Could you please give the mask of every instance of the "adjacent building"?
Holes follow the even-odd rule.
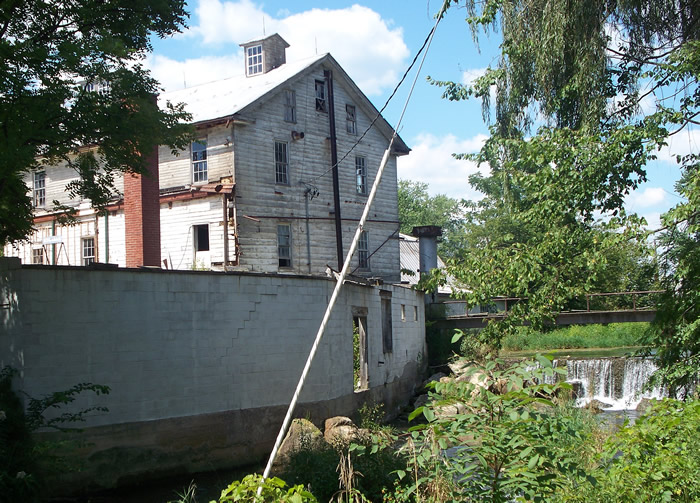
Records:
[[[106,215],[98,216],[88,201],[70,200],[64,186],[77,176],[71,169],[60,165],[31,173],[27,180],[35,207],[35,231],[29,243],[5,247],[5,256],[19,256],[25,264],[89,265],[97,261],[126,267],[155,266],[170,269],[205,269],[298,274],[324,274],[328,266],[338,268],[338,255],[346,253],[368,196],[376,171],[393,132],[392,128],[329,53],[286,64],[285,51],[288,45],[278,34],[243,44],[246,72],[240,76],[160,95],[159,102],[184,102],[197,131],[189,150],[175,153],[163,146],[153,158],[150,176],[136,177],[129,175],[116,181],[116,192]],[[410,151],[401,139],[397,138],[353,262],[353,274],[394,282],[400,282],[396,158]],[[72,225],[62,225],[51,205],[54,200],[76,207],[76,222]],[[333,167],[337,164],[337,180],[334,185]]]

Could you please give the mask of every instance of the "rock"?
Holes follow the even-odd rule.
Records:
[[[490,384],[489,389],[490,392],[500,395],[502,395],[508,392],[508,380],[501,378]]]
[[[453,378],[448,376],[445,376],[440,378],[439,382],[444,383],[448,383],[453,381],[454,380]]]
[[[335,444],[340,443],[344,445],[356,440],[360,437],[360,432],[357,426],[349,418],[342,416],[338,416],[325,420],[325,426],[324,437],[325,441],[331,444]]]
[[[437,418],[442,418],[454,416],[459,414],[463,414],[469,412],[467,407],[464,403],[456,402],[451,404],[438,406],[434,408],[434,413]]]
[[[572,386],[572,398],[574,399],[578,399],[583,398],[585,394],[585,390],[583,384],[583,382],[579,381],[574,381],[570,383]]]
[[[429,402],[429,396],[426,394],[422,394],[416,398],[413,405],[414,405],[414,409],[424,406]]]
[[[596,399],[592,399],[586,406],[590,411],[597,414],[602,412],[605,409],[612,407],[612,405],[600,401]]]
[[[325,443],[324,438],[320,430],[312,423],[305,419],[294,419],[291,424],[287,434],[279,449],[277,458],[279,464],[285,464],[289,459],[290,453],[305,449],[315,450],[324,447]]]
[[[450,363],[449,362],[448,366],[451,372],[456,376],[460,376],[466,373],[473,364],[474,363],[468,360],[461,359]]]
[[[434,382],[439,382],[441,378],[446,377],[448,376],[446,374],[442,372],[438,372],[438,373],[432,375],[427,379],[423,382],[423,387],[427,386],[429,383]]]
[[[647,413],[649,410],[658,400],[651,398],[642,398],[638,405],[637,404],[636,411],[637,411],[641,413]]]

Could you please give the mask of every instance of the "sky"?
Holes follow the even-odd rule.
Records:
[[[154,52],[147,57],[145,64],[167,92],[241,74],[244,70],[241,43],[278,32],[291,45],[287,50],[287,62],[330,52],[379,110],[382,106],[428,35],[435,22],[434,16],[441,6],[441,0],[389,0],[354,3],[336,0],[283,2],[278,0],[190,0],[187,8],[190,14],[187,30],[177,36],[153,41]],[[483,121],[480,101],[451,102],[441,98],[441,90],[425,81],[427,76],[437,79],[468,83],[488,66],[497,62],[499,35],[480,36],[477,48],[465,20],[465,9],[453,7],[439,25],[398,132],[412,150],[411,154],[399,159],[399,178],[428,183],[431,195],[444,194],[459,199],[477,199],[481,196],[468,185],[468,175],[486,169],[468,161],[454,159],[451,154],[477,152],[487,137],[489,126]],[[700,150],[700,130],[673,136],[671,146],[659,153],[659,159],[647,168],[649,181],[626,198],[627,209],[644,216],[652,229],[659,227],[659,215],[681,201],[673,188],[679,174],[674,155]],[[397,125],[415,74],[415,68],[383,114],[393,127]]]

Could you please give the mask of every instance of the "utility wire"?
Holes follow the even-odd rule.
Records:
[[[330,299],[301,375],[269,458],[257,491],[257,498],[261,495],[264,482],[268,477],[280,446],[288,428],[292,415],[324,333],[325,329],[346,277],[361,234],[373,201],[376,195],[383,172],[388,162],[394,142],[397,137],[396,129],[385,151],[354,236],[344,262],[343,267],[338,277],[337,282]],[[419,74],[427,54],[426,50],[413,82],[397,125],[398,129],[410,100]],[[437,20],[424,46],[428,49],[438,25],[449,2],[445,1],[438,15]]]
[[[338,166],[342,161],[346,159],[373,127],[396,94],[398,90],[403,83],[418,59],[420,55],[429,43],[437,27],[437,22],[428,35],[417,53],[390,95],[385,102],[383,106],[374,117],[370,124],[347,152],[343,155],[341,159],[334,164],[321,174],[311,179],[308,183],[313,183],[329,173]],[[441,17],[439,15],[438,20],[438,24]],[[398,123],[396,129],[397,131],[399,128]]]

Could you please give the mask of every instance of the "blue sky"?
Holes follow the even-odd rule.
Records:
[[[192,0],[187,7],[190,13],[189,27],[184,33],[170,39],[154,41],[154,52],[146,59],[146,65],[167,91],[179,89],[243,73],[243,56],[240,43],[277,32],[290,44],[287,54],[288,62],[329,51],[377,107],[381,107],[435,23],[434,15],[441,5],[439,0],[417,2],[390,0],[355,3],[333,0],[284,2],[273,0],[258,3],[252,0]],[[465,20],[465,9],[453,8],[440,24],[399,132],[413,152],[399,161],[399,178],[428,182],[432,194],[442,193],[457,198],[478,198],[467,182],[468,175],[478,170],[472,162],[452,160],[451,153],[477,152],[489,131],[482,119],[480,101],[451,102],[441,99],[441,90],[425,82],[427,74],[436,79],[467,82],[490,64],[494,64],[498,55],[498,36],[480,37],[478,51]],[[651,228],[658,227],[659,215],[679,201],[672,188],[680,173],[671,154],[697,152],[700,145],[700,130],[676,135],[671,149],[665,149],[648,171],[650,180],[626,200],[628,208],[647,218]],[[383,115],[392,125],[396,125],[409,88],[407,81]]]

